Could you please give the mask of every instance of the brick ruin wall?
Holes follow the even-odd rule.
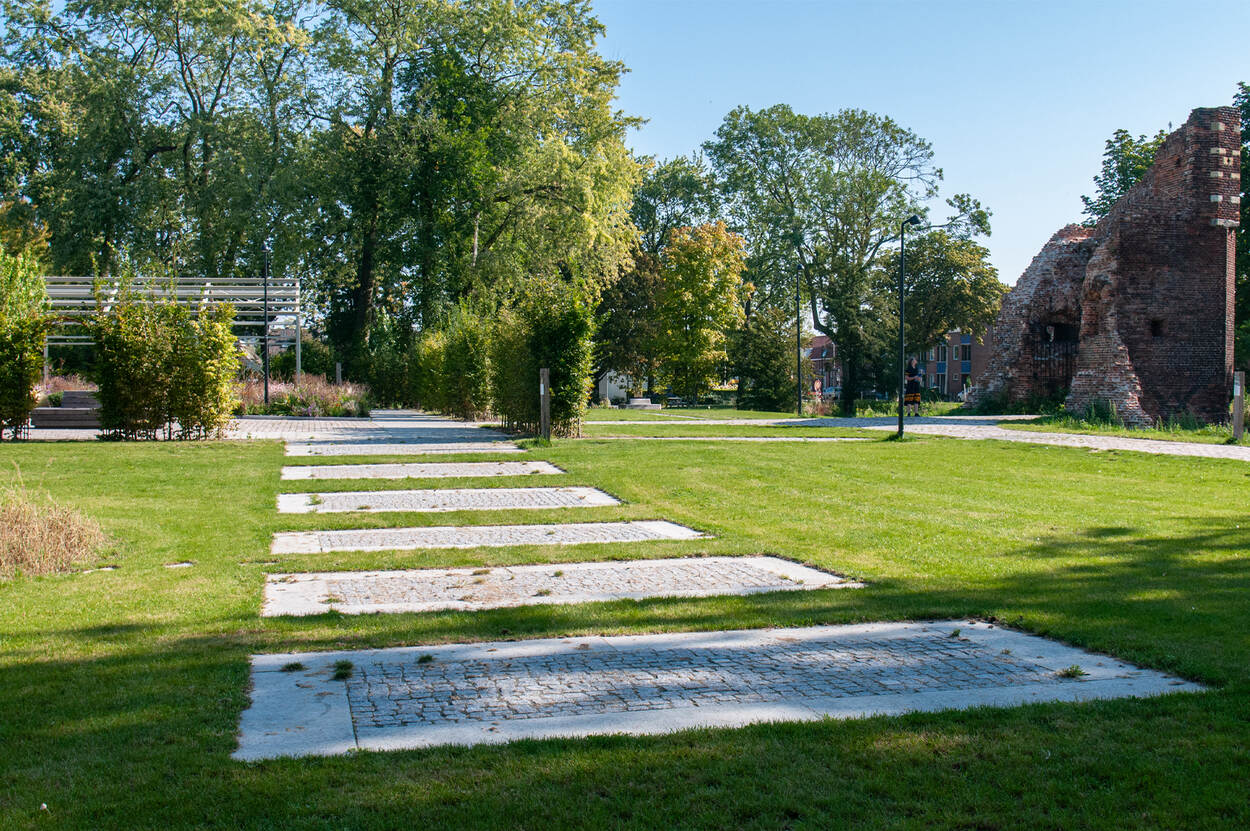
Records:
[[[974,390],[974,400],[1001,399],[1014,403],[1066,393],[1066,409],[1082,414],[1092,406],[1112,406],[1125,421],[1142,426],[1188,414],[1210,423],[1227,420],[1232,368],[1235,237],[1240,205],[1240,124],[1236,108],[1195,109],[1185,124],[1166,138],[1148,171],[1095,227],[1069,225],[1057,232],[1034,259],[1005,300],[995,327],[995,352]]]

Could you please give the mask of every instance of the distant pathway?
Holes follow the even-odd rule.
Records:
[[[1028,420],[1036,416],[941,416],[906,419],[905,431],[912,434],[941,436],[970,440],[996,440],[1100,450],[1134,451],[1163,455],[1227,459],[1250,462],[1250,446],[1225,445],[1079,434],[1006,429],[997,425],[1002,422]],[[785,427],[834,427],[893,431],[897,429],[897,418],[892,417],[773,419],[711,419],[683,422],[690,424]],[[640,424],[638,421],[600,422],[594,424]],[[725,437],[721,440],[743,440],[744,437]]]

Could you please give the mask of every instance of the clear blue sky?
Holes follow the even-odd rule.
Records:
[[[809,115],[857,107],[889,116],[931,142],[945,177],[942,193],[970,192],[993,211],[992,259],[1004,281],[1012,284],[1054,230],[1081,217],[1081,194],[1091,194],[1106,139],[1119,127],[1140,135],[1183,122],[1193,107],[1231,104],[1237,81],[1250,82],[1250,0],[1206,0],[1202,2],[1025,0],[594,0],[596,13],[607,29],[600,51],[630,67],[618,94],[620,108],[649,122],[629,138],[635,151],[665,158],[694,151],[712,135],[728,110],[742,103],[756,109],[783,102]]]

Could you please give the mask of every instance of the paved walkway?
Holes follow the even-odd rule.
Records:
[[[367,551],[409,550],[445,548],[502,547],[530,545],[565,545],[695,539],[705,536],[698,531],[664,520],[641,521],[510,525],[436,526],[403,528],[292,532],[279,532],[274,535],[271,550],[272,554],[292,554]]]
[[[919,435],[933,435],[970,440],[993,440],[1083,448],[1093,450],[1119,450],[1178,456],[1228,459],[1250,462],[1250,446],[1207,444],[1187,442],[1009,429],[998,426],[1002,422],[1029,420],[1036,416],[951,416],[908,418],[905,422],[905,432]],[[897,427],[897,417],[856,418],[730,419],[712,419],[673,421],[666,423],[787,427],[832,427],[895,431]],[[698,437],[684,440],[742,441],[746,437]],[[639,421],[601,422],[595,424],[623,424],[638,425]],[[652,437],[652,439],[675,440],[675,436]],[[644,438],[640,437],[605,437],[590,438]]]
[[[399,512],[499,511],[504,510],[597,507],[619,505],[619,500],[597,489],[586,487],[560,487],[556,488],[498,488],[395,490],[278,494],[278,513]]]
[[[659,597],[700,597],[718,595],[745,595],[763,592],[863,586],[832,574],[775,557],[698,557],[642,560],[549,564],[486,568],[422,569],[387,571],[269,574],[261,616],[322,614],[332,609],[348,614],[474,610],[530,605],[564,604]]]
[[[252,656],[252,704],[242,715],[237,759],[340,754],[356,749],[396,749],[451,744],[495,743],[524,738],[602,734],[653,734],[694,727],[728,727],[768,721],[799,721],[1050,701],[1079,701],[1201,690],[1198,685],[1044,639],[979,623],[960,621],[940,623],[903,623],[614,637],[596,637]],[[344,661],[351,671],[344,681],[331,677]],[[1086,674],[1074,679],[1062,671],[1075,665]]]
[[[343,480],[354,479],[384,480],[413,478],[454,478],[499,477],[564,474],[563,470],[546,461],[506,461],[496,462],[408,463],[375,464],[286,466],[281,470],[282,480]]]

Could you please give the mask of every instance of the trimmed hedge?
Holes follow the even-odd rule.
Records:
[[[578,434],[592,384],[594,318],[592,306],[573,288],[559,283],[535,286],[513,309],[500,314],[492,339],[490,376],[493,400],[498,414],[508,429],[536,433],[539,422],[539,370],[544,367],[550,370],[552,392],[551,413],[553,434],[566,436]]]
[[[15,433],[25,423],[37,401],[35,390],[42,371],[42,353],[45,337],[51,322],[46,287],[35,258],[22,254],[11,256],[0,246],[0,441],[6,429]]]
[[[177,438],[201,438],[211,435],[220,436],[237,406],[234,383],[240,365],[232,329],[234,311],[228,304],[202,304],[197,316],[187,307],[162,296],[140,293],[128,282],[106,304],[102,296],[97,297],[97,310],[88,324],[97,350],[94,377],[99,386],[100,421],[108,436],[121,439],[156,439],[162,432],[173,437],[175,421],[178,425]]]

